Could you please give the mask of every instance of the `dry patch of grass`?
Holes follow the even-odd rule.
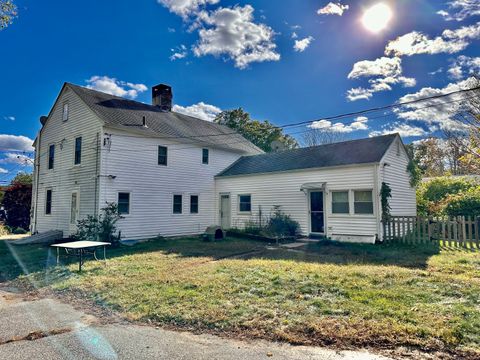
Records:
[[[258,243],[238,239],[217,243],[203,243],[195,239],[185,239],[140,246],[115,252],[106,267],[96,262],[88,262],[82,275],[62,269],[49,272],[47,285],[58,291],[80,291],[94,301],[122,312],[131,319],[219,333],[244,334],[300,344],[335,345],[344,347],[369,346],[385,348],[404,345],[436,350],[480,352],[480,254],[461,250],[443,250],[427,247],[322,244],[310,246],[310,254],[280,250],[272,250],[252,255],[246,259],[221,259],[225,256],[258,249]],[[45,272],[37,272],[35,279],[44,278]]]

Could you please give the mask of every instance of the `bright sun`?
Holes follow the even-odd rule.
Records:
[[[386,28],[391,19],[393,15],[390,7],[383,3],[379,3],[366,10],[362,18],[362,22],[365,28],[372,32],[376,33]]]

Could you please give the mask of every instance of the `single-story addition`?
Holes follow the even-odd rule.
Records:
[[[260,212],[267,216],[276,206],[299,222],[302,234],[327,236],[338,240],[371,242],[382,238],[380,190],[383,181],[392,188],[391,215],[406,216],[416,215],[415,190],[410,186],[407,168],[409,160],[401,139],[397,134],[266,154],[253,144],[229,128],[172,111],[172,92],[170,86],[158,85],[152,88],[152,105],[146,104],[66,83],[62,88],[48,116],[41,117],[42,127],[35,141],[35,158],[31,228],[33,233],[59,229],[66,238],[75,233],[77,221],[89,215],[97,215],[107,203],[116,202],[122,215],[118,225],[124,239],[142,239],[158,236],[179,236],[200,234],[210,225],[220,225],[226,229],[244,226],[247,221],[257,219]]]
[[[387,183],[393,192],[389,202],[392,216],[416,216],[416,203],[415,190],[410,184],[410,176],[407,170],[409,159],[399,134],[389,135],[259,155],[242,157],[229,167],[216,176],[216,193],[218,197],[214,203],[219,204],[220,224],[225,227],[243,227],[246,222],[259,216],[259,212],[267,213],[276,206],[300,223],[303,235],[319,235],[342,241],[371,243],[382,239],[381,208],[380,190],[383,182]]]

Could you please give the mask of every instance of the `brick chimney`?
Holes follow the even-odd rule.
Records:
[[[163,84],[159,84],[152,88],[152,105],[159,107],[162,111],[169,112],[172,110],[172,103],[173,95],[171,87],[167,85]]]

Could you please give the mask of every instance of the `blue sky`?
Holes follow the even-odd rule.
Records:
[[[242,107],[258,119],[267,119],[278,125],[316,119],[441,93],[468,87],[470,75],[480,71],[480,2],[473,0],[364,0],[341,0],[332,2],[321,0],[236,0],[146,0],[138,1],[116,0],[69,2],[53,0],[36,1],[16,0],[18,15],[12,25],[0,32],[1,55],[0,118],[0,180],[8,180],[19,168],[18,151],[29,150],[28,139],[34,139],[40,127],[38,117],[48,113],[62,85],[66,81],[110,92],[150,103],[150,87],[158,83],[168,83],[173,87],[176,110],[210,119],[220,110]],[[346,118],[335,122],[319,121],[313,126],[342,132],[346,138],[358,138],[400,130],[407,142],[440,133],[441,129],[455,126],[441,108],[425,109],[418,108],[404,109],[403,113],[374,114],[369,118]],[[377,32],[369,31],[361,20],[366,11],[379,2],[389,6],[392,16],[383,29]],[[387,15],[381,12],[366,25],[375,25]],[[289,131],[300,138],[305,128],[294,128]]]

